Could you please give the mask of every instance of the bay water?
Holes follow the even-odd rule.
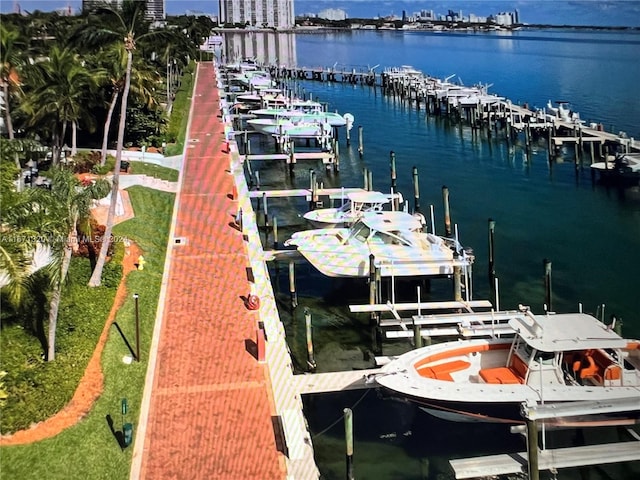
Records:
[[[488,299],[488,218],[495,220],[495,257],[501,309],[514,309],[520,304],[529,305],[535,313],[544,313],[544,258],[552,262],[552,309],[557,312],[575,312],[580,307],[609,321],[613,314],[622,322],[624,336],[640,338],[640,188],[636,186],[608,186],[593,182],[588,163],[575,165],[572,146],[549,163],[546,141],[538,141],[528,153],[522,139],[509,146],[501,134],[490,139],[484,133],[427,113],[368,86],[302,81],[295,86],[341,113],[351,112],[364,133],[364,155],[357,154],[357,129],[351,130],[352,142],[348,147],[341,131],[340,173],[327,172],[318,164],[298,164],[291,177],[282,163],[253,161],[252,169],[259,170],[261,188],[300,188],[308,186],[310,168],[326,186],[363,186],[363,168],[372,171],[375,190],[388,191],[390,151],[395,153],[399,189],[413,206],[412,167],[418,167],[422,211],[434,205],[436,233],[444,233],[442,187],[449,189],[452,221],[457,225],[461,242],[475,250],[474,299]],[[264,43],[287,44],[275,51],[293,52],[292,58],[260,58],[266,63],[295,63],[301,66],[380,71],[387,67],[410,65],[433,77],[449,77],[465,85],[490,84],[489,91],[533,107],[544,107],[548,101],[567,100],[584,121],[602,123],[605,129],[640,139],[640,106],[638,86],[640,75],[640,34],[631,32],[521,30],[513,33],[329,32],[299,35],[272,34]],[[525,450],[524,440],[503,426],[449,423],[431,417],[402,402],[381,399],[375,390],[313,396],[304,399],[318,464],[324,479],[344,478],[344,427],[341,421],[343,407],[354,408],[356,478],[379,479],[453,478],[448,462],[449,458]],[[271,267],[272,279],[297,370],[306,371],[305,307],[313,317],[315,354],[318,372],[372,367],[375,354],[396,355],[412,348],[409,340],[384,340],[381,350],[375,349],[367,318],[349,314],[348,304],[368,302],[368,288],[362,281],[327,279],[308,265],[296,265],[299,308],[290,309],[287,266]],[[303,200],[271,201],[269,213],[278,217],[281,241],[297,229],[306,227],[300,216],[305,206]],[[638,478],[640,466],[633,464],[560,471],[557,478]],[[451,284],[437,279],[421,300],[451,299]],[[586,440],[570,430],[549,438],[547,446],[575,444]],[[416,288],[399,286],[394,294],[405,301],[415,301]],[[227,37],[227,51],[241,51],[247,36]],[[601,440],[617,432],[589,430],[585,436]]]

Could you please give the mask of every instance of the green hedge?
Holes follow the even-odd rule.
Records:
[[[183,153],[185,141],[191,102],[193,92],[194,74],[196,63],[192,61],[184,70],[181,80],[180,89],[176,92],[176,96],[172,108],[171,115],[167,132],[167,147],[165,151],[165,156],[179,155]]]

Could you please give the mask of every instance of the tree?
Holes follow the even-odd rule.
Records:
[[[104,238],[95,267],[88,285],[94,287],[101,284],[102,271],[105,263],[114,221],[119,191],[119,177],[121,165],[125,126],[127,113],[127,107],[132,75],[133,52],[136,48],[136,42],[146,37],[159,36],[162,31],[148,31],[148,23],[144,18],[144,3],[128,0],[124,0],[121,9],[108,8],[99,10],[111,18],[113,22],[112,26],[98,27],[86,30],[88,40],[93,44],[106,41],[115,42],[122,42],[127,55],[124,86],[122,94],[116,153],[116,158],[112,180],[111,198],[105,228]]]
[[[11,113],[11,104],[12,94],[14,90],[19,90],[19,75],[18,70],[19,66],[22,62],[19,38],[19,32],[14,29],[10,30],[0,23],[0,85],[2,88],[2,98],[4,107],[5,125],[10,140],[14,140],[14,131]],[[17,156],[15,156],[16,166],[21,169]]]
[[[118,100],[123,92],[126,78],[127,52],[122,43],[114,43],[97,55],[97,62],[101,65],[101,69],[106,72],[105,83],[110,91],[107,114],[105,119],[102,143],[100,164],[104,166],[106,162],[109,134],[114,111]],[[153,70],[147,62],[134,60],[132,66],[130,88],[130,93],[139,101],[150,107],[156,105],[155,94],[155,88],[161,78],[157,71]]]
[[[57,46],[52,46],[48,59],[36,62],[29,71],[29,80],[30,88],[20,108],[28,115],[27,125],[32,128],[41,125],[49,128],[52,136],[53,158],[53,165],[58,163],[69,123],[75,131],[79,120],[90,130],[94,128],[94,121],[91,115],[88,100],[89,96],[95,92],[100,72],[91,72],[84,66],[80,56],[68,48],[61,49]],[[75,142],[75,132],[72,140]]]
[[[73,251],[77,250],[79,234],[91,235],[90,214],[91,201],[104,197],[109,189],[108,181],[100,180],[84,188],[72,173],[61,169],[55,169],[53,173],[51,190],[37,189],[43,194],[39,196],[42,205],[47,205],[48,213],[59,219],[58,230],[51,246],[52,264],[50,271],[51,296],[49,305],[48,340],[47,360],[52,362],[55,358],[55,349],[57,322],[63,284],[67,276]]]

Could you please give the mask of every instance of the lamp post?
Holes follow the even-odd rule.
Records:
[[[136,293],[134,293],[133,296],[135,304],[135,324],[136,346],[136,361],[140,362],[140,346],[139,323],[139,301],[138,303],[139,295]]]
[[[170,84],[170,61],[167,61],[166,76],[166,85],[167,107],[167,112],[171,112],[171,105]]]

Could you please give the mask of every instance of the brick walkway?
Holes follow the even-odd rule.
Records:
[[[228,156],[224,151],[222,127],[214,72],[212,63],[201,63],[198,70],[181,186],[178,196],[174,238],[182,237],[187,241],[172,247],[162,314],[153,375],[147,375],[152,382],[148,412],[143,410],[138,433],[144,436],[144,448],[140,451],[142,437],[136,444],[131,478],[191,480],[283,479],[286,475],[284,457],[277,451],[271,417],[274,409],[270,396],[267,370],[247,350],[254,336],[259,313],[247,311],[241,298],[249,293],[246,248],[240,233],[230,225],[237,207],[228,195],[233,191]]]

